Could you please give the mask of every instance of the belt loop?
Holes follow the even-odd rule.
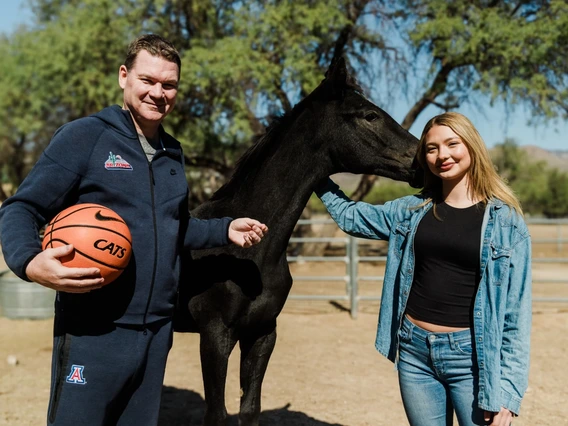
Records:
[[[453,332],[448,332],[447,334],[450,346],[451,349],[454,350],[456,349],[455,337]]]
[[[408,339],[411,340],[412,340],[414,328],[415,328],[414,322],[413,324],[405,315],[405,321],[407,322],[408,332]]]

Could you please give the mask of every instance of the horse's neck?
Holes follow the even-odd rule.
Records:
[[[269,157],[264,159],[254,172],[237,181],[231,181],[225,191],[226,196],[212,202],[213,210],[223,210],[225,214],[235,217],[252,217],[268,225],[271,243],[285,248],[295,226],[317,183],[329,174],[326,170],[329,166],[316,161],[314,152],[310,150],[310,145],[316,141],[310,139],[310,135],[289,135],[282,140],[270,142],[276,143],[277,147]],[[246,169],[247,163],[239,165]]]

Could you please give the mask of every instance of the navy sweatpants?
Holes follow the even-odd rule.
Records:
[[[157,425],[158,419],[162,387],[167,357],[172,344],[173,333],[171,320],[147,325],[145,329],[139,326],[110,326],[106,329],[82,329],[76,325],[68,326],[56,318],[55,324],[50,401],[48,411],[48,425],[67,426],[87,425],[94,426]]]

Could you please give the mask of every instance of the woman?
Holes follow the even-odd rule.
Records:
[[[425,125],[416,155],[425,173],[425,187],[419,195],[408,196],[377,206],[349,200],[331,180],[316,192],[341,230],[358,237],[389,240],[389,245],[376,342],[377,350],[397,364],[402,398],[407,417],[412,426],[434,426],[451,425],[455,413],[460,425],[509,425],[520,410],[520,404],[528,383],[531,318],[531,242],[518,199],[495,171],[482,138],[469,120],[461,114],[450,112],[435,116]]]

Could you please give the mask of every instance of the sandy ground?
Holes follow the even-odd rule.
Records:
[[[400,399],[396,374],[391,363],[379,355],[374,348],[378,306],[378,301],[360,301],[357,319],[351,319],[345,302],[289,300],[278,320],[278,340],[264,380],[261,423],[266,426],[330,426],[407,425]],[[534,298],[556,298],[555,302],[533,304],[532,350],[529,387],[522,406],[521,416],[512,423],[516,426],[568,425],[568,302],[559,302],[560,298],[568,300],[568,282],[554,284],[534,283],[533,292]],[[52,319],[38,320],[12,320],[0,316],[0,426],[33,426],[45,424],[45,415],[49,394]],[[205,408],[198,351],[198,336],[194,334],[176,334],[166,373],[159,426],[199,426]],[[236,415],[239,403],[238,366],[238,351],[234,351],[230,361],[226,395],[231,424],[237,424]],[[296,281],[292,294],[345,295],[345,283]],[[301,264],[292,264],[294,275],[345,275],[345,264]],[[559,278],[565,280],[568,275],[568,264],[535,263],[533,276],[537,279]],[[568,247],[549,246],[532,249],[535,257],[568,257]],[[380,296],[380,286],[375,282],[360,282],[360,294],[369,297]],[[367,263],[360,266],[360,276],[382,274],[381,265]],[[7,361],[9,356],[15,356],[18,362],[13,366]]]
[[[406,423],[398,391],[397,379],[392,364],[378,354],[373,347],[377,306],[376,302],[363,302],[357,320],[352,319],[341,304],[290,300],[279,318],[277,344],[264,381],[262,425],[328,426],[333,425],[402,425]],[[0,425],[23,426],[43,424],[48,398],[52,320],[11,320],[0,316],[2,343],[0,350]],[[521,415],[513,424],[520,426],[568,425],[567,383],[568,345],[568,305],[535,304],[532,338],[532,355],[529,388],[524,401]],[[197,334],[176,334],[165,379],[160,426],[199,425],[204,409]],[[235,424],[239,400],[238,375],[238,355],[236,351],[231,357],[227,389],[227,407],[231,417],[231,424]],[[15,355],[19,362],[16,366],[7,363],[8,355]]]

